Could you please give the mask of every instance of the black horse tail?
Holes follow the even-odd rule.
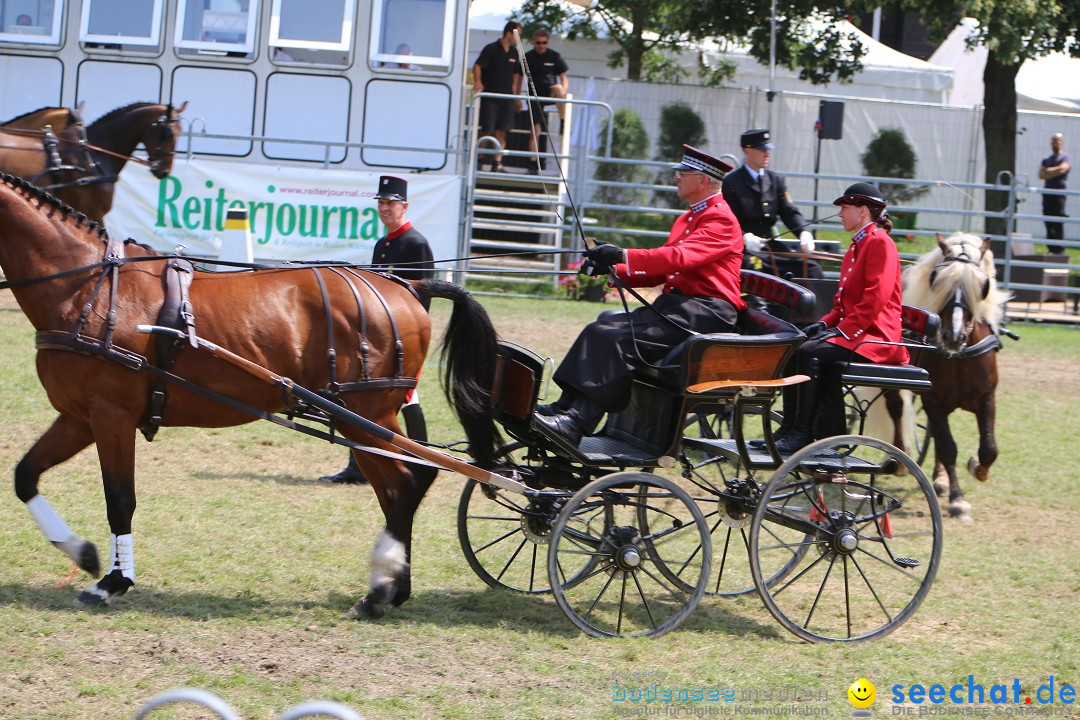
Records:
[[[498,347],[498,337],[490,318],[482,305],[463,288],[450,282],[434,279],[425,279],[413,285],[421,298],[437,297],[453,301],[454,308],[444,336],[441,358],[443,365],[443,385],[448,400],[455,410],[468,439],[470,452],[476,464],[483,468],[493,468],[499,436],[493,417],[491,399]]]

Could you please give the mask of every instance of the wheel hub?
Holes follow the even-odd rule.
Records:
[[[610,553],[616,567],[625,572],[632,572],[637,570],[642,562],[642,553],[636,542],[641,538],[638,529],[631,526],[611,527],[607,534],[605,545]]]
[[[720,519],[723,525],[733,529],[739,529],[746,528],[751,522],[754,509],[754,496],[756,485],[752,486],[748,481],[736,478],[732,478],[725,481],[725,497],[721,498],[718,509]]]
[[[538,545],[548,544],[557,511],[550,501],[533,501],[527,506],[520,519],[520,525],[522,532],[528,540]]]
[[[852,528],[843,528],[834,535],[833,544],[834,548],[838,553],[847,554],[851,554],[858,546],[858,535]]]

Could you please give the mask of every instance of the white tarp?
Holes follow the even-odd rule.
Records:
[[[217,257],[221,246],[227,209],[247,207],[255,259],[292,260],[339,260],[365,264],[370,261],[374,244],[386,231],[377,214],[375,195],[379,173],[275,166],[198,159],[189,161],[177,159],[170,176],[160,181],[136,167],[121,175],[112,210],[104,221],[111,235],[133,238],[169,253],[178,245],[186,245],[188,255]],[[452,175],[409,175],[409,220],[429,239],[435,259],[454,258],[457,248],[461,179]]]
[[[1016,76],[1017,103],[1018,109],[1058,112],[1080,112],[1080,85],[1076,80],[1080,75],[1080,60],[1061,53],[1053,53],[1044,57],[1025,61]],[[986,47],[979,46],[969,50],[966,41],[978,25],[974,18],[964,18],[942,43],[930,58],[930,62],[951,67],[955,70],[956,81],[948,97],[948,104],[962,106],[981,106],[984,98],[983,73],[988,52]]]

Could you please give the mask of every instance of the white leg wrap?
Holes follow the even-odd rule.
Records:
[[[122,575],[135,583],[135,565],[133,547],[133,534],[127,534],[118,536],[114,534],[110,536],[110,571],[119,569]]]
[[[377,588],[395,581],[406,566],[405,557],[405,547],[403,543],[393,538],[385,528],[378,539],[372,555],[371,588]]]
[[[58,544],[65,543],[78,539],[42,495],[38,494],[25,503],[28,510],[48,541]]]

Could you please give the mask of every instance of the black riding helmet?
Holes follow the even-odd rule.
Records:
[[[852,185],[847,188],[842,196],[836,199],[833,204],[838,206],[848,204],[881,207],[887,206],[887,202],[878,188],[872,184],[864,182],[860,182]]]

